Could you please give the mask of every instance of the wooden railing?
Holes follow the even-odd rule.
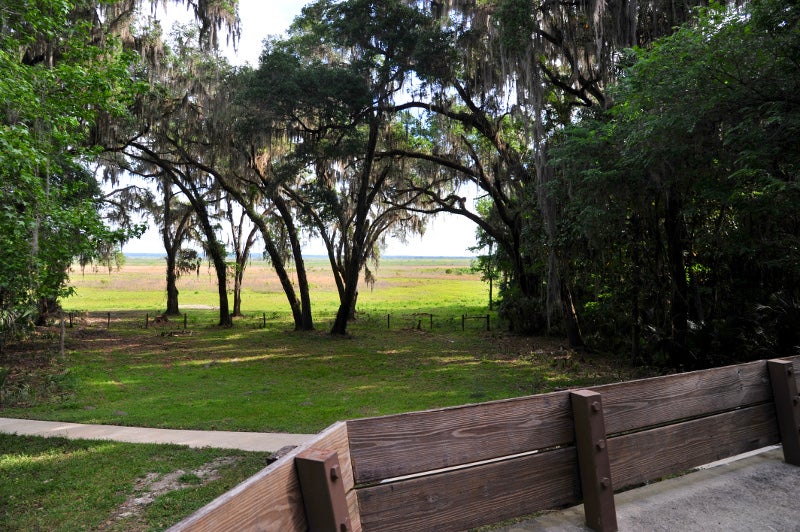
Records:
[[[800,410],[797,391],[800,381],[800,356],[792,359],[756,362],[670,376],[444,409],[354,420],[336,424],[175,526],[172,530],[265,530],[288,531],[317,530],[461,530],[584,502],[587,524],[597,530],[616,530],[613,492],[687,470],[700,465],[781,442],[786,461],[800,466]]]

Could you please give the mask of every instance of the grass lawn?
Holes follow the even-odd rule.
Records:
[[[77,295],[63,304],[73,314],[73,328],[66,327],[64,358],[59,355],[60,327],[38,330],[34,342],[5,347],[0,362],[0,416],[151,427],[256,431],[316,432],[338,420],[478,402],[628,379],[642,375],[613,358],[570,352],[558,338],[522,338],[505,333],[487,307],[487,288],[469,268],[468,259],[384,260],[374,287],[362,286],[358,302],[359,319],[352,323],[347,339],[326,334],[336,310],[337,296],[323,260],[309,261],[317,332],[295,333],[278,282],[263,263],[254,263],[247,272],[243,304],[244,316],[230,329],[217,328],[216,299],[213,271],[180,279],[180,301],[187,316],[186,330],[180,318],[163,325],[145,327],[145,318],[160,313],[165,305],[163,262],[156,260],[130,260],[121,272],[75,272]],[[62,518],[56,515],[38,523],[39,507],[79,514],[89,509],[69,506],[68,499],[92,500],[108,487],[108,492],[85,519],[89,530],[111,522],[148,468],[126,470],[94,484],[67,483],[65,500],[39,499],[39,492],[49,492],[62,464],[93,454],[115,460],[136,462],[123,453],[145,454],[157,451],[116,444],[74,443],[6,437],[0,457],[4,478],[26,479],[15,489],[6,480],[0,494],[0,512],[7,520],[0,529],[60,528]],[[165,505],[176,509],[151,520],[142,513],[126,529],[146,529],[176,522],[196,507],[169,501],[183,496],[164,494],[148,507],[147,513]],[[163,471],[196,467],[215,459],[209,455],[190,465],[163,465]],[[482,316],[491,315],[491,330],[487,332],[485,320],[467,320],[462,331],[462,316]],[[39,477],[29,475],[35,463]]]
[[[14,436],[0,434],[0,530],[12,531],[55,530],[94,530],[121,531],[165,529],[266,466],[267,454],[226,450],[198,449],[167,445],[150,445]]]

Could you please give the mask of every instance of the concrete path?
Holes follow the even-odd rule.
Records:
[[[773,447],[733,459],[707,465],[698,471],[679,477],[661,481],[614,495],[620,532],[656,531],[711,532],[800,531],[800,468],[784,463],[781,447]],[[584,524],[584,511],[581,505],[561,511],[547,513],[540,517],[498,529],[498,532],[555,532],[588,531]]]
[[[105,425],[94,425],[7,418],[0,418],[0,432],[21,435],[31,435],[49,437],[64,437],[74,439],[87,439],[119,441],[133,443],[156,443],[186,445],[192,447],[208,447],[273,452],[290,445],[299,445],[315,436],[310,434],[263,433],[246,432],[181,430],[131,427]]]

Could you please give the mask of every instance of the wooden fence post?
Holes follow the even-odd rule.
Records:
[[[599,393],[586,390],[571,392],[571,398],[584,506],[587,526],[597,531],[617,531],[617,523],[609,457],[607,445],[601,397]]]
[[[794,374],[793,364],[790,360],[776,359],[767,362],[781,438],[785,462],[793,465],[800,466],[800,399]]]
[[[316,449],[309,449],[298,454],[295,459],[308,525],[309,532],[347,532],[353,530],[350,519],[337,451]]]

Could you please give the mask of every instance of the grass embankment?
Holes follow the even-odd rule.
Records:
[[[7,350],[0,365],[5,367],[1,416],[156,427],[260,431],[316,432],[337,420],[484,401],[632,378],[632,371],[613,360],[579,355],[562,348],[559,340],[514,337],[496,329],[485,331],[485,321],[468,321],[463,332],[461,315],[486,315],[487,287],[468,269],[469,260],[385,260],[374,288],[362,286],[358,302],[359,319],[351,325],[349,338],[334,338],[326,333],[336,309],[336,293],[323,261],[309,262],[318,332],[294,333],[280,285],[264,264],[255,264],[247,271],[243,307],[246,317],[236,319],[233,329],[216,328],[216,289],[211,271],[180,279],[181,304],[188,314],[186,331],[181,318],[145,329],[145,316],[158,314],[165,307],[163,262],[132,260],[119,272],[75,273],[77,293],[64,307],[75,312],[74,328],[67,330],[65,360],[56,356],[59,337],[57,326],[39,333],[39,346]],[[20,479],[14,493],[0,493],[0,512],[9,516],[5,528],[68,529],[56,512],[38,522],[41,508],[65,508],[65,499],[106,498],[107,504],[85,518],[86,528],[95,529],[111,521],[149,469],[145,465],[112,475],[108,480],[51,490],[49,478],[61,477],[60,468],[80,470],[82,461],[94,451],[113,460],[137,462],[125,453],[134,453],[145,464],[150,450],[138,450],[137,446],[56,442],[6,436],[0,465],[2,477]],[[152,511],[159,515],[158,507],[174,507],[141,528],[173,523],[214,497],[209,491],[205,500],[182,505],[158,497]],[[156,471],[196,467],[170,463]],[[33,464],[42,471],[32,476]],[[251,472],[241,470],[241,480]]]

